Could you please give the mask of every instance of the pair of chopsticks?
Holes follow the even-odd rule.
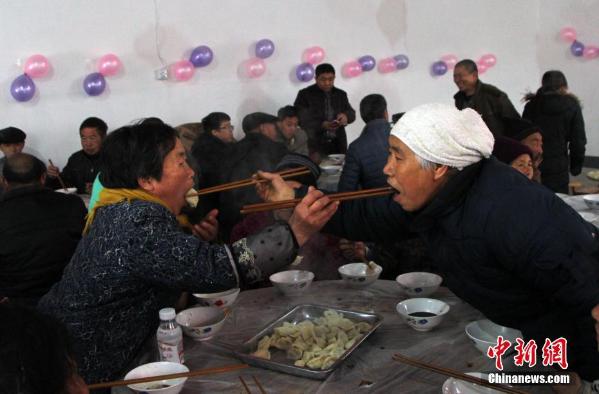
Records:
[[[457,379],[493,389],[501,392],[513,394],[526,394],[525,391],[518,390],[508,386],[500,384],[492,384],[485,380],[468,375],[449,368],[445,368],[430,364],[407,357],[398,353],[397,353],[392,357],[394,361],[399,361],[409,365],[424,369]]]
[[[266,392],[263,387],[258,380],[253,374],[252,377],[261,394],[266,394]],[[240,375],[239,378],[247,394],[251,394],[251,392],[248,386],[243,377],[243,376]]]
[[[222,367],[197,370],[186,372],[169,374],[133,379],[112,381],[110,382],[99,383],[88,385],[89,390],[129,385],[134,384],[151,382],[186,377],[193,377],[213,374],[224,373],[250,367],[246,364],[235,364]]]
[[[57,176],[57,178],[58,180],[64,190],[66,191],[67,189],[66,185],[62,179],[59,173]],[[52,166],[54,166],[52,160],[48,159],[49,164]]]
[[[199,196],[218,192],[230,190],[253,185],[269,181],[265,179],[260,179],[251,178],[242,180],[202,189],[193,194]],[[284,179],[290,178],[302,175],[309,174],[310,170],[305,167],[299,167],[282,171],[277,173],[279,175]]]
[[[333,201],[344,201],[372,197],[384,196],[392,193],[395,191],[390,187],[380,187],[382,188],[366,189],[355,191],[330,194],[327,196]],[[240,212],[244,214],[281,209],[286,209],[295,207],[302,199],[296,198],[297,199],[252,204],[243,206]]]

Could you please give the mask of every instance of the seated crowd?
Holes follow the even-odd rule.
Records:
[[[579,102],[567,89],[566,79],[560,71],[547,72],[537,93],[528,95],[523,119],[500,89],[479,81],[475,62],[463,60],[454,67],[455,106],[425,105],[408,112],[392,126],[385,96],[369,93],[359,102],[359,113],[366,126],[348,147],[345,127],[357,117],[344,91],[334,86],[335,70],[329,63],[316,67],[316,83],[298,93],[294,105],[285,105],[274,115],[258,111],[242,117],[243,138],[237,142],[229,114],[210,112],[198,122],[173,127],[155,117],[111,130],[103,120],[90,116],[78,126],[82,149],[72,154],[63,169],[23,151],[27,133],[13,126],[0,131],[0,238],[0,317],[18,322],[17,328],[40,324],[55,339],[49,340],[47,360],[54,360],[56,392],[85,392],[84,384],[121,378],[158,323],[158,309],[180,304],[186,292],[212,293],[235,287],[246,289],[265,285],[270,274],[289,266],[314,272],[317,280],[335,279],[337,267],[350,261],[375,261],[383,267],[383,279],[393,279],[402,272],[427,271],[440,273],[451,290],[496,322],[521,329],[528,338],[567,336],[572,344],[572,370],[588,381],[599,379],[599,354],[591,314],[599,322],[599,277],[596,257],[598,228],[578,218],[552,193],[567,192],[568,172],[576,176],[582,169],[586,140]],[[392,185],[394,196],[333,203],[318,187],[322,160],[335,153],[346,154],[336,190],[351,191]],[[24,365],[8,364],[0,384],[15,385],[22,376],[33,375],[35,359],[26,334],[13,327],[9,333],[19,339],[0,353],[12,357],[16,346],[25,348]],[[242,205],[297,198],[302,200],[294,209],[240,215]],[[265,180],[254,186],[201,195],[197,201],[191,201],[190,192],[254,177]],[[284,181],[276,172],[305,166],[307,175]],[[80,196],[53,191],[73,186],[79,195],[92,194],[88,212]],[[43,376],[30,377],[26,384],[39,385]],[[65,347],[59,357],[52,345]],[[490,310],[483,300],[502,307]]]

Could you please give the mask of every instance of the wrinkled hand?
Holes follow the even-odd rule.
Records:
[[[366,261],[366,253],[367,251],[365,243],[360,241],[352,241],[345,239],[341,239],[339,242],[339,247],[343,255],[347,260],[352,261],[362,262]]]
[[[592,316],[595,320],[595,328],[597,337],[597,341],[599,345],[599,304],[593,308],[591,312]],[[599,351],[599,347],[597,350]]]
[[[339,113],[336,118],[339,123],[341,126],[345,126],[348,124],[348,120],[347,115],[343,113]]]
[[[339,206],[339,202],[332,202],[325,194],[311,186],[307,194],[295,208],[291,217],[288,222],[295,236],[299,246],[302,246],[312,235],[320,230],[333,215]]]
[[[293,188],[282,179],[280,175],[261,171],[259,171],[255,177],[258,179],[265,179],[269,181],[256,184],[256,189],[258,194],[264,201],[269,202],[287,200],[295,198],[295,192]]]
[[[47,170],[47,174],[49,177],[56,178],[58,177],[60,172],[59,168],[53,165],[48,165]]]
[[[217,237],[218,233],[218,222],[216,218],[218,214],[218,209],[213,209],[197,224],[193,225],[192,230],[193,234],[197,237],[205,241],[215,241]]]

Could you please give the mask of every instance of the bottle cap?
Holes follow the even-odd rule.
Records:
[[[159,316],[160,320],[171,320],[175,319],[176,315],[175,310],[174,308],[164,308],[159,311]]]

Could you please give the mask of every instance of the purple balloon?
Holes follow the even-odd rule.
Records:
[[[105,79],[103,75],[99,73],[91,73],[84,78],[83,84],[83,88],[86,93],[90,96],[97,96],[103,93],[106,87],[106,83]]]
[[[196,47],[192,52],[190,56],[189,61],[196,67],[202,67],[206,66],[212,62],[213,58],[213,53],[211,49],[207,46],[201,45],[203,46]]]
[[[315,71],[313,65],[309,63],[303,63],[299,65],[298,65],[296,69],[296,76],[299,81],[303,82],[307,82],[313,79]]]
[[[406,55],[400,54],[393,57],[394,61],[395,59],[396,67],[399,71],[400,70],[407,68],[409,64],[409,59]]]
[[[32,79],[26,74],[22,74],[15,79],[12,83],[10,89],[11,94],[14,99],[20,102],[25,102],[30,100],[34,96],[36,88],[34,83]]]
[[[435,75],[439,76],[443,75],[447,72],[448,68],[445,62],[441,61],[438,61],[433,63],[432,68],[432,73]]]
[[[584,52],[584,46],[581,42],[574,40],[570,47],[571,54],[577,57],[578,57],[582,56]]]
[[[265,59],[271,56],[274,52],[275,48],[274,44],[271,40],[267,39],[260,39],[256,44],[255,49],[255,53],[256,57],[263,59]]]
[[[369,71],[375,68],[376,64],[376,60],[372,56],[368,55],[366,55],[359,58],[358,61],[359,62],[361,66],[363,71]]]

